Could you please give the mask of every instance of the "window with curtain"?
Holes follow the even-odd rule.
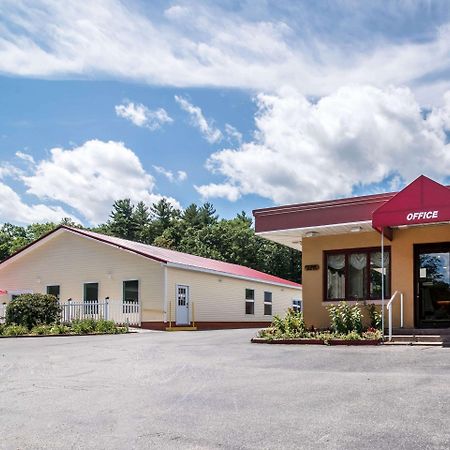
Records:
[[[384,256],[384,273],[382,273],[381,252],[379,249],[367,249],[362,250],[358,249],[344,250],[338,252],[326,253],[326,260],[327,270],[326,273],[326,300],[358,300],[381,299],[381,287],[382,279],[384,276],[385,288],[385,298],[389,297],[390,289],[390,249],[386,248]]]

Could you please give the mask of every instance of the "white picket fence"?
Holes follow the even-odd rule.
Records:
[[[133,326],[140,326],[140,313],[139,304],[134,302],[126,302],[110,300],[106,300],[102,302],[78,302],[72,301],[65,303],[60,303],[61,309],[61,322],[65,323],[69,323],[75,320],[80,319],[91,318],[97,320],[102,319],[114,321],[117,324],[127,324]]]

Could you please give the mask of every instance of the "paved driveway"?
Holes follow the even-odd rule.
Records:
[[[253,330],[228,330],[224,331],[162,333],[156,332],[132,335],[20,339],[0,339],[0,449],[146,449],[150,448],[209,449],[355,448],[417,449],[450,447],[450,349],[398,347],[378,347],[272,346],[249,344]]]

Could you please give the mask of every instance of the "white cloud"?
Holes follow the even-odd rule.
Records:
[[[79,222],[77,218],[67,212],[62,208],[58,206],[50,206],[43,204],[34,204],[30,205],[26,204],[14,190],[9,186],[1,182],[0,183],[0,222],[9,222],[23,224],[27,224],[35,222],[47,222],[49,221],[58,222],[65,217],[70,217],[75,221]]]
[[[179,5],[175,5],[168,8],[164,11],[164,15],[169,19],[171,20],[175,20],[182,19],[189,15],[189,8]]]
[[[110,77],[133,80],[158,85],[236,87],[274,92],[279,86],[294,86],[305,95],[320,96],[329,94],[346,83],[372,84],[380,86],[409,84],[420,91],[421,103],[432,102],[424,86],[433,86],[433,101],[450,87],[450,83],[444,75],[450,68],[450,27],[440,22],[438,28],[431,19],[421,39],[397,39],[366,32],[364,41],[353,35],[350,26],[327,27],[316,17],[308,21],[308,14],[316,9],[302,7],[302,12],[292,16],[285,4],[281,9],[288,12],[282,17],[272,14],[263,7],[233,9],[203,3],[186,6],[175,5],[168,8],[158,22],[151,20],[161,14],[152,14],[152,8],[142,8],[115,0],[81,2],[49,0],[3,0],[2,8],[3,25],[0,29],[0,72],[7,74],[44,77]],[[401,7],[392,5],[377,16],[380,22],[395,22],[409,16]],[[370,15],[370,1],[350,17],[361,25]],[[336,20],[351,20],[344,13],[351,12],[352,2],[339,2],[339,7],[345,11]],[[342,41],[330,32],[329,28],[347,29],[346,40]],[[253,11],[244,15],[244,9]]]
[[[212,183],[200,186],[194,185],[194,186],[197,191],[202,197],[203,199],[214,198],[224,198],[232,202],[238,200],[241,196],[240,189],[237,187],[227,183],[219,184]]]
[[[163,125],[167,123],[172,123],[173,119],[168,114],[165,109],[159,108],[155,110],[151,110],[142,104],[135,104],[132,102],[128,102],[128,103],[115,106],[115,111],[117,115],[130,121],[135,125],[139,127],[145,127],[153,131],[159,129]]]
[[[91,223],[96,224],[106,220],[111,209],[113,202],[118,199],[129,198],[135,202],[142,200],[148,204],[158,201],[163,196],[153,193],[155,185],[153,177],[146,172],[136,154],[120,142],[110,141],[90,140],[79,146],[72,149],[54,148],[50,150],[50,158],[37,163],[33,173],[21,178],[28,188],[27,193],[32,194],[43,200],[48,200],[62,202],[77,211]],[[168,198],[174,205],[179,206],[175,200]]]
[[[34,165],[35,163],[33,156],[27,153],[19,151],[17,151],[16,154],[17,157],[22,160],[30,164]]]
[[[438,180],[443,180],[450,175],[450,147],[446,133],[450,130],[450,93],[446,95],[442,107],[433,109],[425,118],[416,99],[409,89],[392,87],[384,90],[369,86],[348,86],[320,99],[317,103],[311,102],[300,93],[291,89],[282,91],[277,95],[259,95],[257,100],[259,109],[256,119],[256,137],[253,141],[244,143],[238,149],[224,149],[212,154],[206,165],[212,172],[225,176],[225,182],[219,185],[211,184],[196,188],[205,197],[219,196],[234,200],[241,195],[254,193],[278,203],[301,202],[351,195],[354,188],[389,181],[398,186],[400,177],[403,181],[410,181],[422,173]]]
[[[175,95],[175,99],[182,109],[187,112],[190,116],[192,125],[198,128],[205,139],[210,143],[216,143],[220,141],[223,137],[222,132],[213,125],[212,121],[208,121],[204,116],[200,107],[195,106],[183,97]]]
[[[241,144],[243,136],[241,132],[239,132],[236,128],[231,125],[227,123],[225,126],[225,131],[228,136],[229,141],[234,141],[239,144]]]
[[[154,168],[156,172],[165,176],[171,183],[185,181],[187,178],[187,174],[185,171],[179,170],[175,173],[160,166],[153,165],[153,169]]]

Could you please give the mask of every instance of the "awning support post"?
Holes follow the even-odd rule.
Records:
[[[381,285],[382,292],[381,301],[381,314],[382,336],[384,339],[385,321],[385,277],[384,254],[384,227],[382,227],[381,230],[381,272],[382,276]]]

